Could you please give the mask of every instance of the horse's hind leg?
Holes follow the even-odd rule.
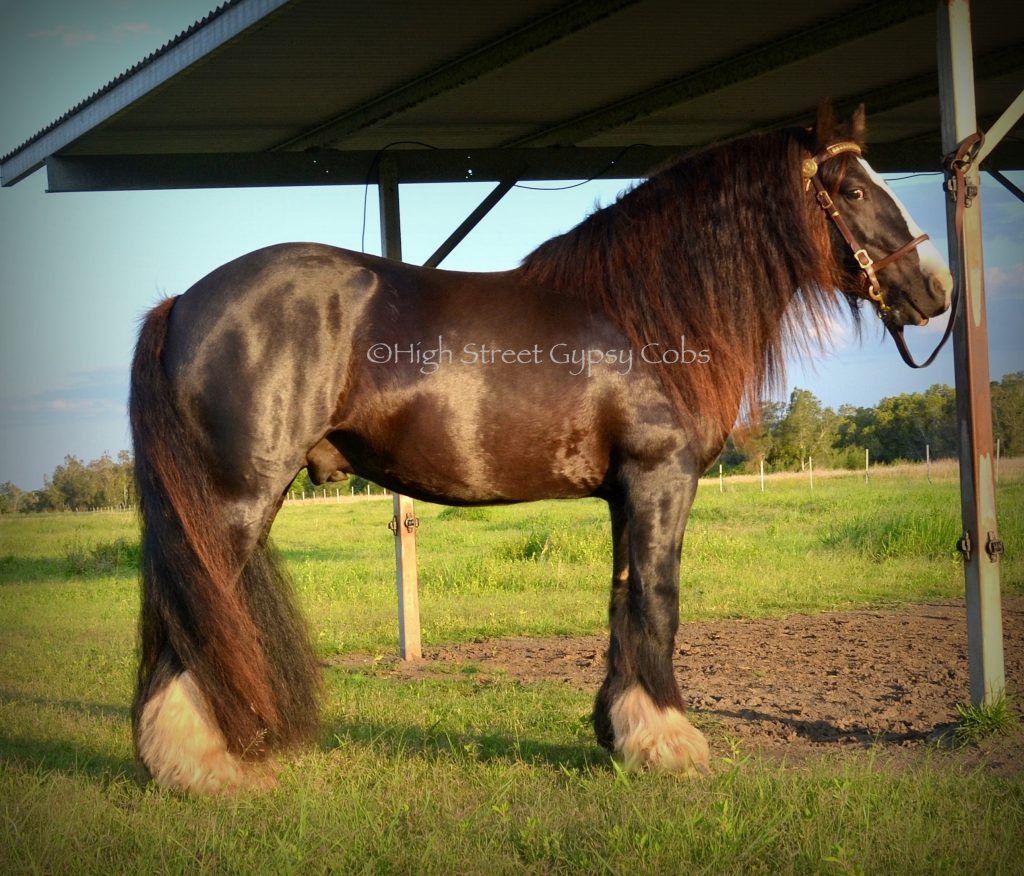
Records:
[[[135,705],[135,736],[138,758],[160,787],[199,793],[220,793],[250,787],[267,787],[273,784],[272,764],[246,761],[244,751],[233,750],[216,717],[216,694],[202,689],[211,672],[230,673],[228,666],[210,666],[210,655],[202,655],[205,637],[190,636],[187,627],[192,624],[187,612],[174,611],[160,594],[149,590],[144,595],[142,626],[143,659]],[[225,573],[241,582],[242,571],[256,543],[250,527],[239,527],[237,511],[234,525],[227,524],[226,504],[212,493],[205,500],[217,509],[210,517],[221,523],[219,536],[234,543],[224,552],[231,557],[231,568]],[[186,662],[206,664],[200,673],[184,668]],[[178,655],[176,648],[190,653]]]
[[[148,683],[148,694],[136,704],[136,746],[138,758],[157,784],[164,788],[203,794],[219,794],[248,788],[259,789],[274,787],[274,765],[268,761],[254,763],[231,751],[214,715],[212,705],[199,687],[194,675],[183,668],[173,650],[165,648]]]
[[[143,606],[143,668],[149,662],[153,669],[141,674],[135,709],[136,745],[140,760],[160,786],[203,794],[273,786],[275,769],[269,751],[308,737],[315,730],[318,671],[303,624],[290,599],[289,587],[269,551],[266,536],[280,500],[268,495],[262,499],[239,502],[220,501],[217,515],[223,522],[222,535],[228,540],[237,610],[224,605],[225,621],[241,628],[230,631],[260,666],[244,666],[223,648],[205,653],[206,637],[190,637],[189,631],[168,629],[176,621],[190,622],[188,617],[176,617],[163,606]],[[247,726],[223,717],[230,684],[261,698],[252,703]],[[190,654],[177,655],[173,641],[184,642]],[[227,686],[217,676],[233,679]],[[153,666],[153,649],[160,649]],[[208,630],[215,623],[205,620]],[[184,668],[193,664],[197,671]]]
[[[141,576],[141,655],[132,714],[135,745],[140,761],[164,787],[210,792],[263,783],[269,752],[308,738],[315,731],[319,670],[287,584],[266,548],[265,533],[303,457],[266,424],[280,422],[276,395],[265,390],[256,373],[238,374],[233,366],[239,359],[237,322],[223,338],[191,325],[188,307],[205,298],[167,299],[151,311],[143,324],[133,361],[129,405],[142,524]],[[292,435],[311,432],[294,425],[303,421],[298,400],[287,413]],[[178,353],[172,350],[171,316],[177,313]],[[190,338],[210,353],[197,359]]]
[[[625,472],[627,491],[623,500],[611,502],[614,558],[610,620],[611,634],[606,678],[599,692],[593,717],[598,740],[632,769],[648,766],[686,774],[707,772],[709,757],[707,742],[685,717],[685,705],[673,672],[672,658],[678,622],[678,592],[679,562],[682,534],[696,487],[696,477],[681,481],[665,478],[663,472]]]

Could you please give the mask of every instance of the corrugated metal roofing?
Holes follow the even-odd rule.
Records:
[[[499,173],[503,154],[522,169],[521,148],[534,150],[525,173],[577,175],[579,169],[562,157],[556,168],[537,147],[620,148],[641,142],[659,152],[676,151],[761,128],[808,119],[819,98],[828,94],[844,106],[867,99],[875,165],[887,169],[935,169],[940,158],[935,45],[935,4],[929,0],[822,0],[815,4],[769,4],[747,0],[726,4],[684,3],[679,0],[527,0],[465,4],[463,0],[348,2],[333,0],[230,0],[0,159],[3,183],[9,185],[48,162],[90,187],[124,188],[218,183],[241,155],[253,157],[245,173],[234,170],[231,184],[270,184],[291,173],[294,161],[270,155],[319,149],[355,159],[337,163],[333,182],[362,181],[368,156],[395,141],[416,141],[440,148],[435,177],[421,156],[421,178],[453,179],[452,150],[472,150]],[[1004,4],[977,2],[972,10],[979,117],[987,122],[1004,109],[1024,84],[1024,18],[1008,15]],[[992,158],[1001,167],[1024,167],[1019,127]],[[167,156],[160,182],[146,169],[153,156]],[[189,156],[195,156],[196,181],[189,182]]]

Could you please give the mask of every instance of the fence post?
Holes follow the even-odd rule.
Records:
[[[723,466],[720,462],[719,468],[720,484],[720,493],[724,493],[724,483],[723,470]]]
[[[760,484],[761,492],[764,492],[764,459],[762,455],[760,462]]]
[[[865,466],[864,477],[866,483],[869,479],[869,448],[865,448]]]
[[[929,483],[931,483],[930,456],[930,445],[926,443],[926,467],[927,479]]]
[[[418,522],[415,517],[413,499],[395,493],[393,497],[393,522],[395,538],[396,578],[399,630],[399,651],[403,660],[416,660],[422,657],[415,535]],[[380,217],[382,255],[397,261],[402,261],[398,172],[395,164],[387,158],[380,161],[377,175]]]
[[[810,484],[810,488],[813,490],[814,485],[813,480],[813,457],[809,455],[808,460],[809,478]]]

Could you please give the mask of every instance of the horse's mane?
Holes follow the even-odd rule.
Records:
[[[840,299],[834,291],[843,285],[842,269],[833,257],[824,217],[802,186],[800,163],[808,148],[806,131],[789,130],[754,135],[694,152],[659,171],[569,231],[542,244],[524,259],[521,269],[526,278],[582,300],[613,318],[633,346],[634,354],[651,342],[677,348],[682,337],[688,350],[709,350],[708,363],[654,365],[681,422],[719,428],[723,436],[730,431],[741,408],[756,419],[760,398],[783,383],[786,352],[808,353],[821,347]]]

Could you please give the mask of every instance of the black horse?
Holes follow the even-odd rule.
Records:
[[[130,407],[143,521],[141,657],[133,715],[135,748],[146,769],[163,786],[208,792],[273,782],[269,753],[308,738],[315,730],[320,675],[303,624],[267,545],[268,532],[291,480],[305,465],[314,481],[336,480],[354,472],[414,498],[463,505],[591,496],[608,501],[614,536],[607,674],[593,710],[597,738],[629,767],[646,765],[689,774],[707,769],[708,743],[688,722],[671,660],[677,626],[680,543],[699,479],[741,414],[756,415],[757,399],[781,377],[784,351],[820,345],[844,301],[855,314],[867,299],[891,327],[922,323],[950,306],[950,273],[892,193],[861,157],[863,110],[838,126],[826,105],[813,127],[760,134],[704,149],[667,166],[574,229],[539,246],[515,271],[463,273],[424,269],[319,244],[286,244],[252,252],[214,271],[179,297],[162,302],[146,317],[134,359]]]

